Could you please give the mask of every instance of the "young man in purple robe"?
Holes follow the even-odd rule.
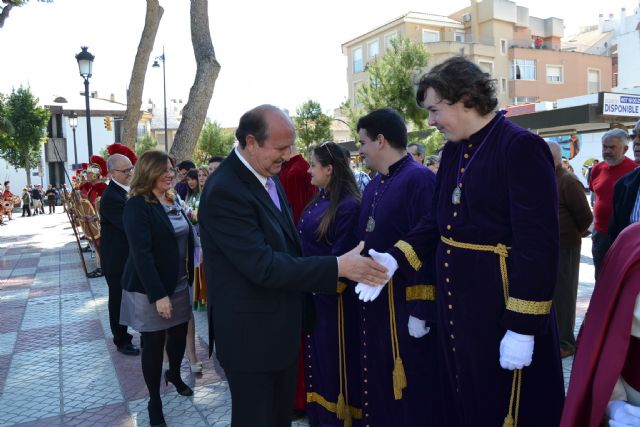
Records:
[[[363,426],[425,427],[436,426],[432,419],[436,398],[439,393],[436,364],[435,311],[435,281],[432,259],[421,268],[394,276],[389,284],[374,302],[359,302],[359,325],[360,367]],[[377,172],[376,176],[366,187],[363,196],[357,230],[360,240],[365,242],[365,251],[384,251],[418,224],[421,218],[430,212],[435,185],[435,175],[430,170],[414,161],[407,151],[407,130],[401,115],[393,109],[385,108],[374,111],[360,118],[357,124],[360,147],[359,151],[368,167]]]
[[[448,141],[443,150],[431,213],[413,230],[384,254],[373,253],[372,257],[407,274],[436,254],[439,364],[443,390],[438,425],[452,427],[464,426],[521,427],[558,426],[564,399],[563,380],[555,316],[551,306],[557,271],[559,243],[558,202],[553,162],[548,147],[541,138],[513,124],[495,110],[497,103],[493,79],[476,65],[462,57],[454,57],[435,67],[420,80],[416,101],[429,111],[429,124],[438,128]]]

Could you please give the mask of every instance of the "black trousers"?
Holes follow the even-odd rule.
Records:
[[[31,216],[31,212],[30,207],[29,205],[23,205],[22,212],[22,216],[26,216],[24,215],[27,214],[27,216]]]
[[[120,309],[122,297],[122,290],[120,282],[120,276],[106,274],[105,277],[109,290],[108,309],[109,315],[110,327],[113,337],[113,341],[116,346],[119,347],[132,343],[132,335],[127,332],[127,325],[120,325]]]
[[[559,262],[556,286],[554,293],[553,302],[556,309],[558,329],[561,349],[568,351],[575,351],[576,343],[574,335],[576,306],[579,277],[580,253],[580,247],[574,247],[570,248],[560,248],[559,253]]]
[[[295,390],[297,367],[297,362],[283,370],[260,373],[252,372],[242,372],[225,370],[232,398],[232,412],[231,427],[290,427]]]
[[[611,244],[611,242],[608,233],[602,233],[594,231],[592,237],[592,252],[593,260],[595,271],[595,278],[597,279],[599,274],[600,268],[604,260],[606,254]]]

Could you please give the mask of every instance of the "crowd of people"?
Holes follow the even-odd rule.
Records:
[[[2,196],[2,205],[0,208],[0,225],[6,225],[4,218],[6,215],[8,221],[13,220],[13,210],[17,208],[22,208],[22,217],[28,216],[28,217],[45,214],[45,205],[48,209],[48,214],[54,214],[57,206],[61,205],[61,194],[63,191],[62,185],[58,188],[50,184],[45,191],[41,185],[28,185],[22,189],[21,195],[13,193],[10,181],[5,181],[0,188],[0,193]]]
[[[596,197],[593,213],[582,185],[563,160],[561,147],[511,123],[497,108],[494,81],[472,62],[457,56],[434,67],[420,79],[415,102],[429,112],[429,124],[443,133],[447,141],[440,155],[427,156],[423,144],[409,143],[406,125],[398,111],[385,107],[358,118],[359,155],[372,175],[356,170],[347,151],[333,141],[314,146],[305,157],[295,150],[295,129],[287,114],[273,105],[259,105],[241,116],[236,133],[238,143],[227,157],[212,157],[204,167],[187,160],[178,163],[166,153],[151,150],[138,157],[124,146],[112,144],[107,161],[92,158],[85,177],[77,178],[75,188],[95,207],[101,230],[99,255],[109,290],[109,315],[114,344],[124,355],[141,355],[142,374],[149,391],[148,413],[151,425],[165,426],[160,383],[172,383],[181,396],[194,394],[179,373],[185,356],[194,375],[204,369],[196,353],[193,310],[208,308],[209,348],[224,369],[232,397],[232,427],[282,427],[304,414],[312,427],[349,426],[394,427],[417,426],[596,427],[605,416],[612,426],[640,426],[640,315],[639,242],[640,202],[640,121],[630,136],[622,129],[610,129],[602,138],[603,161],[591,168],[588,185]],[[581,243],[591,224],[596,286],[580,339],[574,336]],[[575,354],[575,363],[566,403],[561,359]],[[55,200],[55,189],[50,188],[37,199],[25,188],[29,208],[37,200]],[[134,345],[128,327],[141,333],[141,349]],[[624,156],[632,140],[635,161]]]

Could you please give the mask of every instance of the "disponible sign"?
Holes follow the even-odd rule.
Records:
[[[606,115],[625,116],[640,117],[640,96],[635,95],[604,93],[603,96],[603,107],[602,114]]]

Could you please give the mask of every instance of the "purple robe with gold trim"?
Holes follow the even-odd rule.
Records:
[[[468,140],[445,145],[437,178],[433,213],[389,252],[399,261],[401,271],[411,271],[436,251],[439,365],[443,388],[441,420],[438,425],[454,427],[501,426],[510,409],[514,371],[504,370],[499,363],[499,345],[507,330],[535,336],[533,363],[521,371],[519,405],[516,393],[511,412],[519,427],[554,427],[558,425],[564,400],[563,379],[557,332],[551,303],[556,277],[559,244],[557,191],[553,163],[548,147],[542,139],[513,124],[500,114]],[[506,273],[509,287],[504,287],[499,252],[505,253],[504,247],[488,252],[459,243],[491,246],[506,245]],[[455,205],[452,195],[461,175],[462,189],[460,203]]]
[[[383,427],[435,426],[432,420],[434,404],[439,391],[436,370],[435,283],[433,262],[416,272],[397,274],[374,301],[365,303],[359,301],[359,325],[361,393],[364,426]],[[388,175],[379,174],[366,187],[362,201],[358,226],[359,240],[365,240],[365,252],[372,248],[380,252],[384,251],[415,226],[430,211],[435,185],[435,176],[431,171],[416,162],[408,154],[390,167]],[[396,337],[407,385],[398,395],[394,389],[393,374],[396,358],[393,351]],[[420,338],[410,337],[408,330],[408,320],[410,315],[426,321],[431,328],[430,333]],[[376,225],[372,231],[366,231],[371,216]],[[392,289],[393,305],[388,300]],[[395,328],[392,321],[395,317]]]
[[[304,362],[307,414],[310,423],[325,426],[344,426],[344,421],[337,418],[337,407],[338,397],[341,389],[354,426],[359,425],[357,420],[361,417],[359,393],[359,381],[358,370],[351,365],[357,364],[357,341],[346,339],[344,349],[339,346],[339,310],[340,294],[314,294],[315,321],[312,333],[305,336],[304,343]],[[329,198],[322,190],[316,200],[302,212],[298,225],[298,230],[302,243],[303,256],[330,255],[339,256],[357,246],[355,230],[358,217],[358,203],[350,196],[344,198],[340,203],[333,222],[326,237],[320,240],[317,238],[316,231],[329,204]],[[355,294],[345,287],[341,293],[343,308],[342,312],[345,335],[354,336],[357,325]],[[340,379],[340,367],[342,363],[343,369],[342,383]],[[340,281],[351,288],[353,283]]]

